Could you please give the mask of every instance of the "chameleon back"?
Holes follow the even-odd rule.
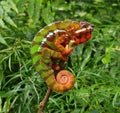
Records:
[[[49,26],[46,26],[37,33],[33,40],[32,44],[31,55],[33,55],[38,52],[41,44],[41,42],[48,41],[50,44],[48,45],[52,46],[53,44],[52,40],[51,43],[49,42],[51,41],[46,40],[46,37],[48,33],[53,31],[60,30],[65,30],[72,27],[73,26],[79,27],[79,23],[74,21],[59,21],[54,23],[47,25]],[[54,47],[53,48],[54,50]]]

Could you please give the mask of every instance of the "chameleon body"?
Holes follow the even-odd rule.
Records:
[[[31,53],[34,65],[36,70],[40,75],[46,83],[48,87],[49,87],[53,90],[59,92],[63,92],[69,90],[73,87],[74,83],[74,77],[72,73],[66,70],[64,70],[64,62],[68,60],[68,56],[73,50],[74,46],[78,46],[77,45],[85,42],[91,38],[92,30],[93,30],[93,26],[86,22],[80,21],[82,22],[78,22],[69,20],[70,21],[62,21],[53,23],[45,27],[38,32],[33,40],[32,45]]]

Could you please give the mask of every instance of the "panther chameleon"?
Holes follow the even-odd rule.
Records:
[[[65,63],[68,59],[68,57],[72,51],[73,51],[74,47],[87,41],[91,38],[93,29],[94,27],[93,25],[85,21],[76,22],[76,21],[69,20],[67,21],[60,21],[50,24],[46,26],[37,33],[33,40],[32,44],[31,53],[33,62],[33,66],[34,64],[36,70],[40,75],[46,83],[48,87],[57,92],[64,92],[70,90],[74,85],[74,78],[73,74],[69,71],[64,69],[64,61]]]

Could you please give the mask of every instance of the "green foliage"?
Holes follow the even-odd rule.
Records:
[[[9,15],[9,13],[13,13],[13,11],[17,13],[18,13],[18,9],[17,9],[15,4],[13,4],[15,3],[9,0],[5,0],[7,1],[1,1],[0,4],[0,13],[1,11],[0,16],[0,27],[8,29],[6,28],[9,28],[5,25],[5,21],[6,22],[12,26],[15,27],[17,27],[13,20],[12,19]]]
[[[120,7],[120,1],[118,0],[111,1],[105,0],[44,0],[1,0],[0,3],[0,113],[36,113],[38,109],[38,104],[43,98],[46,92],[47,88],[45,84],[38,74],[35,71],[32,65],[31,56],[30,57],[31,42],[37,31],[46,25],[52,22],[70,19],[78,21],[81,20],[85,20],[95,25],[92,39],[85,44],[76,47],[69,60],[67,64],[66,68],[73,72],[76,80],[74,88],[70,91],[63,93],[57,93],[53,92],[45,109],[45,113],[119,113],[120,109],[120,62],[120,26],[120,15],[119,11]]]

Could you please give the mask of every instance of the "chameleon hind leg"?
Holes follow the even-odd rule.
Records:
[[[40,66],[39,71],[39,73],[44,80],[46,81],[48,77],[54,73],[56,75],[61,69],[61,68],[58,61],[62,62],[61,61],[61,59],[64,63],[67,59],[67,56],[66,58],[62,56],[63,55],[59,52],[57,52],[48,48],[42,48],[41,54],[41,58],[39,68]]]

